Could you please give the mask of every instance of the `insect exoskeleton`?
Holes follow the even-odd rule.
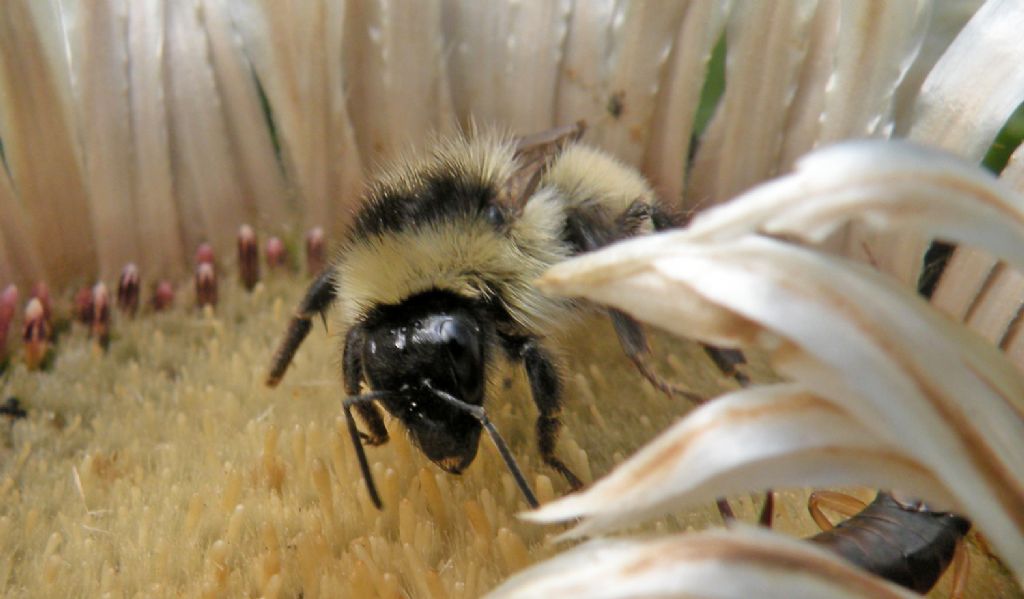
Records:
[[[562,379],[545,344],[551,333],[573,319],[567,317],[576,304],[542,294],[532,282],[553,264],[624,238],[669,226],[673,222],[658,205],[649,186],[637,172],[605,154],[577,142],[584,131],[581,123],[521,138],[485,133],[440,140],[427,155],[388,167],[371,185],[349,228],[336,260],[313,281],[290,323],[271,365],[266,384],[276,386],[311,327],[311,319],[336,305],[346,332],[343,353],[344,410],[370,498],[381,507],[362,444],[377,445],[389,440],[379,407],[405,424],[415,445],[433,462],[450,473],[460,473],[474,460],[482,430],[490,435],[531,507],[538,503],[510,451],[486,415],[485,397],[496,356],[501,353],[524,368],[537,409],[536,434],[542,461],[562,475],[574,490],[583,483],[555,454],[562,403]],[[622,312],[609,311],[624,352],[658,388],[700,399],[663,381],[646,365],[649,351],[642,328]],[[361,430],[352,415],[353,410],[361,416]]]

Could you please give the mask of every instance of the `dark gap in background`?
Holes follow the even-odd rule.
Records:
[[[982,162],[982,166],[994,174],[999,175],[1008,163],[1010,157],[1024,139],[1024,104],[1021,104],[1003,126]],[[918,281],[918,293],[927,298],[931,298],[944,271],[956,247],[956,245],[940,241],[934,241],[925,254],[921,274]]]

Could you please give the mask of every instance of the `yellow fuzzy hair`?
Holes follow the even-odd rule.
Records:
[[[570,256],[572,250],[561,238],[568,209],[584,202],[598,202],[615,214],[623,213],[637,198],[653,203],[653,192],[639,174],[604,153],[578,144],[564,150],[542,179],[542,185],[507,232],[499,232],[485,219],[469,215],[452,220],[365,237],[353,236],[346,245],[337,264],[337,280],[343,326],[361,319],[374,305],[395,304],[415,294],[432,289],[449,290],[465,297],[488,299],[490,294],[496,295],[516,323],[533,334],[545,334],[564,325],[569,303],[543,295],[531,283],[550,266]],[[513,146],[507,139],[490,133],[473,138],[458,137],[440,141],[430,157],[407,160],[386,170],[371,188],[371,197],[389,193],[412,195],[423,185],[427,173],[452,172],[498,189],[515,169]]]
[[[584,145],[576,144],[566,149],[549,169],[544,178],[543,184],[554,186],[561,191],[571,204],[587,201],[596,201],[616,214],[620,214],[630,207],[633,202],[639,199],[651,205],[655,203],[654,193],[646,181],[639,173],[608,154]]]

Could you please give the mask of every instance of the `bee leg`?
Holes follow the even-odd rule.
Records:
[[[740,370],[738,366],[746,363],[745,357],[740,350],[725,348],[721,348],[711,345],[703,344],[703,348],[705,352],[711,359],[719,370],[724,374],[731,377],[744,387],[750,385],[750,379],[747,374]]]
[[[765,494],[765,498],[759,518],[759,524],[764,527],[771,528],[773,519],[774,501],[774,494],[772,489],[768,489]]]
[[[729,522],[735,520],[735,514],[727,500],[727,499],[721,497],[716,499],[716,505],[721,516],[724,522],[728,523]]]
[[[566,239],[577,252],[587,252],[596,250],[620,239],[636,235],[641,229],[643,224],[650,220],[657,207],[638,199],[631,204],[623,213],[614,218],[599,206],[587,205],[575,207],[567,216],[565,234]],[[644,377],[648,379],[656,388],[670,396],[678,395],[701,404],[706,398],[664,380],[653,371],[648,362],[650,350],[644,331],[639,323],[619,310],[609,308],[608,312],[623,350]]]
[[[358,430],[351,413],[351,408],[355,406],[358,410],[361,406],[370,405],[379,398],[385,396],[387,392],[371,392],[363,395],[347,397],[343,402],[343,408],[349,433],[356,453],[361,472],[370,500],[378,510],[382,509],[383,505],[373,479],[371,470],[366,457],[361,434]]]
[[[749,386],[750,380],[747,375],[736,367],[747,362],[741,350],[721,348],[703,343],[704,350],[721,372],[727,376],[734,378],[742,387]],[[656,203],[650,206],[650,219],[656,231],[662,231],[683,226],[686,219],[679,215],[666,210]],[[623,231],[624,235],[629,232]]]
[[[273,358],[270,370],[265,382],[270,387],[275,387],[280,381],[291,362],[295,353],[308,334],[312,326],[311,318],[318,313],[323,315],[336,298],[336,290],[334,284],[334,268],[327,268],[310,285],[289,324],[285,336],[282,340]]]
[[[703,403],[707,399],[698,394],[666,381],[653,371],[648,361],[651,353],[646,336],[640,324],[628,315],[616,309],[609,309],[608,312],[622,348],[628,358],[632,361],[643,376],[660,391],[670,396],[680,396],[696,403]]]
[[[772,520],[774,505],[774,492],[770,489],[766,491],[765,500],[759,518],[759,524],[766,527],[770,528],[772,524]],[[731,506],[725,498],[717,498],[716,505],[723,521],[728,522],[736,519]]]
[[[345,390],[348,396],[359,396],[362,377],[362,363],[360,351],[360,346],[362,342],[362,329],[358,326],[353,326],[346,335],[343,353],[343,374]],[[360,402],[353,404],[365,426],[369,429],[369,433],[358,431],[358,435],[364,444],[372,446],[382,445],[388,441],[389,436],[379,409],[374,402]]]
[[[536,432],[540,454],[544,462],[562,475],[574,491],[582,488],[583,484],[579,479],[554,453],[561,425],[560,416],[562,397],[562,384],[560,376],[550,356],[535,339],[528,339],[520,343],[518,354],[523,362],[530,385],[532,397],[540,413],[536,422]]]
[[[821,510],[826,509],[834,511],[848,518],[858,513],[868,507],[865,503],[851,496],[841,493],[830,491],[814,491],[808,499],[808,511],[814,520],[823,531],[828,531],[834,527]]]

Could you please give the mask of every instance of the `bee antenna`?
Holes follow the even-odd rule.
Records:
[[[383,510],[383,505],[375,485],[362,442],[362,435],[358,430],[354,419],[351,413],[351,406],[370,403],[389,394],[386,392],[376,391],[357,396],[347,397],[343,402],[343,407],[349,432],[356,452],[362,476],[366,485],[368,494],[375,507],[379,510]]]
[[[441,390],[432,387],[429,382],[424,381],[425,386],[435,395],[452,406],[468,414],[477,419],[489,434],[511,474],[512,474],[530,507],[534,509],[539,508],[539,503],[507,445],[487,416],[485,409],[481,406],[469,404]]]

